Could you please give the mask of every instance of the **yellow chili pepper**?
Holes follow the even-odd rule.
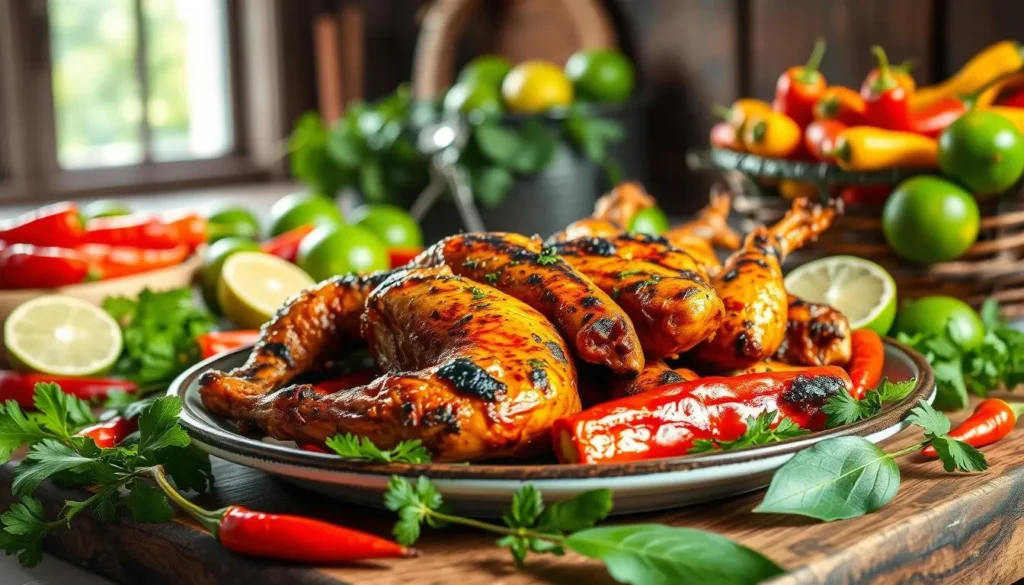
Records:
[[[761,156],[773,158],[785,158],[791,155],[800,145],[802,134],[801,129],[793,119],[786,115],[778,112],[772,111],[753,115],[744,125],[742,137],[742,142],[748,152]]]
[[[934,139],[914,133],[887,130],[873,127],[862,126],[847,129],[837,137],[833,154],[838,165],[844,170],[861,171],[870,171],[896,167],[937,167],[937,143]]]
[[[946,98],[955,98],[965,94],[973,94],[985,85],[998,77],[1021,69],[1024,65],[1024,57],[1020,43],[1013,41],[1001,41],[986,48],[973,57],[953,76],[941,83],[935,85],[919,88],[911,98],[911,106],[915,109],[924,108]]]

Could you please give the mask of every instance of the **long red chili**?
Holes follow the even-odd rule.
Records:
[[[911,95],[904,86],[900,84],[891,71],[885,51],[877,45],[871,48],[879,62],[878,74],[865,80],[861,88],[861,94],[865,101],[865,115],[867,122],[880,128],[901,131],[912,131],[909,99]]]
[[[76,435],[92,438],[97,447],[102,448],[113,448],[123,441],[126,437],[138,429],[138,423],[136,418],[128,418],[117,416],[107,421],[99,423],[81,430]]]
[[[807,126],[814,118],[814,107],[817,102],[827,87],[826,81],[819,69],[826,50],[826,42],[822,39],[818,39],[815,43],[812,53],[807,63],[803,66],[796,66],[788,68],[777,80],[775,95],[772,106],[775,111],[784,113],[794,120],[802,128]]]
[[[155,249],[172,248],[183,244],[193,248],[206,242],[208,222],[204,217],[192,212],[178,212],[164,215],[136,214],[122,216],[98,218],[90,221],[87,225],[84,237],[85,243]]]
[[[45,206],[0,223],[0,240],[10,244],[29,244],[37,246],[74,247],[82,242],[83,231],[77,207],[72,203],[59,203]]]
[[[191,254],[192,250],[189,245],[181,244],[171,248],[153,249],[122,246],[113,246],[101,244],[89,244],[78,248],[89,257],[92,263],[92,271],[99,279],[110,279],[143,273],[180,264]]]
[[[911,130],[916,133],[936,138],[951,124],[969,111],[969,104],[961,97],[950,97],[941,99],[923,108],[913,112],[911,118]]]
[[[263,252],[273,255],[292,262],[296,260],[298,249],[303,238],[316,228],[315,224],[308,224],[285,232],[271,239],[261,243],[260,247]]]
[[[197,342],[201,350],[201,356],[204,359],[242,347],[253,344],[259,340],[259,330],[237,330],[235,331],[226,331],[210,332],[197,337]]]
[[[1007,436],[1015,427],[1018,419],[1024,411],[1024,403],[1009,403],[1003,400],[991,398],[981,401],[970,416],[948,434],[952,438],[963,441],[974,447],[979,447],[991,444]],[[928,446],[921,452],[926,456],[937,457],[937,453],[934,447]]]
[[[5,370],[0,370],[0,402],[13,399],[24,409],[34,408],[34,387],[40,383],[57,383],[63,392],[86,401],[105,400],[111,392],[133,393],[137,391],[137,385],[131,381],[117,379],[89,378],[57,376],[46,374]]]
[[[556,454],[562,463],[599,463],[624,462],[685,455],[696,439],[711,439],[722,441],[735,440],[746,432],[746,419],[774,410],[778,412],[776,422],[786,416],[801,427],[811,430],[823,429],[827,416],[820,409],[829,397],[853,386],[849,377],[841,367],[825,366],[792,371],[754,373],[729,377],[710,377],[663,386],[641,394],[605,402],[572,416],[556,419],[552,429]]]
[[[89,258],[85,254],[72,249],[53,247],[39,247],[27,244],[15,244],[4,247],[0,253],[0,289],[56,288],[80,283],[92,277]]]
[[[848,369],[853,385],[852,396],[858,400],[863,398],[868,390],[874,389],[881,380],[884,361],[884,347],[881,337],[875,332],[871,330],[857,330],[851,334],[851,358]]]
[[[310,563],[334,563],[386,558],[418,557],[419,551],[371,534],[301,516],[265,513],[251,510],[240,506],[230,506],[222,510],[210,511],[197,506],[183,497],[170,485],[162,468],[156,467],[152,477],[168,497],[214,536],[227,550],[251,556]]]

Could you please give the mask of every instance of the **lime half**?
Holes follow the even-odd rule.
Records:
[[[71,376],[93,376],[109,370],[120,356],[122,345],[121,331],[116,321],[101,308],[80,299],[59,295],[48,295],[35,298],[20,305],[8,316],[4,326],[4,342],[12,364],[50,375]]]
[[[883,336],[889,331],[895,318],[897,306],[897,288],[892,276],[878,264],[855,256],[833,256],[816,260],[796,268],[785,277],[785,287],[790,294],[810,302],[827,304],[841,311],[848,319],[853,329],[871,329]]]
[[[217,297],[225,316],[241,328],[258,329],[273,316],[287,299],[314,284],[313,279],[300,268],[278,257],[258,252],[243,251],[230,255],[224,263],[217,286]]]

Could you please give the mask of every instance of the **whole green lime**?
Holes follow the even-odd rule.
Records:
[[[225,260],[234,253],[245,251],[260,251],[259,245],[251,239],[243,237],[225,237],[214,242],[206,249],[203,260],[203,265],[200,269],[198,277],[204,299],[210,310],[216,313],[221,312],[217,297],[217,285]]]
[[[449,111],[459,111],[465,113],[480,111],[490,114],[499,114],[504,110],[500,92],[499,86],[478,82],[466,81],[457,83],[446,92],[443,104],[445,109]]]
[[[364,228],[354,225],[321,225],[303,239],[300,245],[297,257],[297,264],[318,282],[336,275],[367,272],[388,269],[390,262],[386,245],[372,233]]]
[[[942,173],[960,182],[977,195],[996,194],[1004,192],[1016,183],[1024,172],[1024,136],[1010,120],[995,113],[983,111],[972,111],[962,116],[953,123],[940,135],[938,145],[938,162]]]
[[[958,258],[973,245],[977,238],[979,230],[980,214],[977,203],[971,194],[955,183],[933,176],[919,176],[904,181],[892,193],[884,206],[882,218],[883,233],[890,246],[903,258],[921,263],[934,263]]]
[[[125,203],[115,200],[98,200],[83,206],[80,210],[79,214],[84,221],[97,218],[120,216],[131,214],[132,210]]]
[[[667,217],[663,211],[657,207],[650,207],[638,210],[631,219],[627,228],[629,232],[647,234],[656,236],[665,233],[669,228],[669,222]]]
[[[348,219],[353,224],[363,227],[372,233],[390,248],[413,248],[422,247],[423,243],[422,231],[414,218],[406,211],[396,206],[384,204],[369,204],[358,207],[351,212]]]
[[[333,199],[316,193],[303,192],[291,194],[279,199],[271,208],[269,214],[269,235],[273,237],[290,230],[305,225],[314,224],[318,225],[343,223],[343,215]]]
[[[634,89],[634,69],[630,61],[619,51],[607,49],[603,50],[582,50],[575,53],[566,61],[565,72],[574,85],[577,94],[581,99],[598,102],[622,103],[629,98]]]
[[[209,241],[215,241],[227,237],[240,237],[254,239],[260,239],[260,221],[253,212],[246,208],[237,206],[222,206],[214,207],[207,215],[209,236]]]
[[[907,302],[897,315],[894,331],[912,335],[918,334],[945,335],[965,351],[971,351],[981,346],[985,333],[985,327],[979,316],[971,306],[957,298],[946,296],[928,296]]]
[[[488,85],[498,88],[506,74],[511,70],[512,65],[506,58],[496,55],[483,55],[472,60],[463,67],[458,76],[458,81]]]

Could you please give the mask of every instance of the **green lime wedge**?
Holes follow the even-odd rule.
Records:
[[[47,295],[32,299],[18,306],[8,317],[4,325],[4,343],[11,362],[17,367],[52,375],[67,376],[94,376],[108,371],[119,358],[122,348],[121,330],[116,321],[101,308],[80,299],[61,295]]]
[[[852,329],[871,329],[883,336],[889,331],[895,318],[897,306],[897,288],[894,279],[884,268],[873,262],[855,256],[831,256],[812,261],[795,269],[785,277],[785,287],[789,293],[806,301],[826,304],[839,310],[848,318]]]
[[[220,306],[225,316],[241,328],[258,329],[273,316],[286,300],[315,283],[306,272],[293,264],[275,256],[258,252],[243,251],[230,255],[224,263],[217,286],[217,295]]]

